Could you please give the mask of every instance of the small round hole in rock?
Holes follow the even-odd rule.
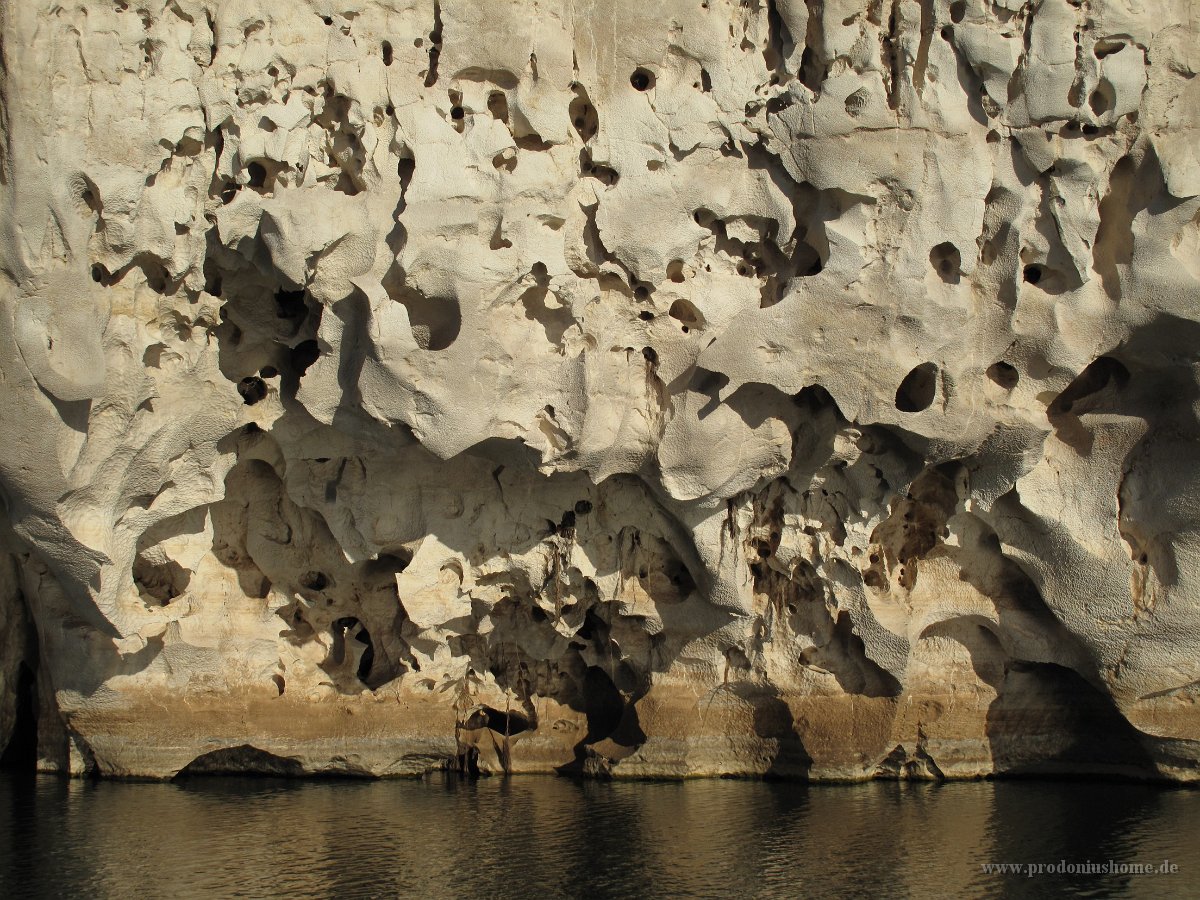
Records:
[[[634,296],[637,300],[642,301],[649,299],[649,291],[647,287],[643,285],[638,285],[634,291]]]
[[[654,75],[649,70],[640,67],[631,75],[630,82],[634,89],[642,92],[650,90],[654,85]]]
[[[651,347],[647,346],[642,349],[642,354],[645,360],[652,366],[657,364],[658,360],[657,352]]]
[[[267,387],[263,380],[256,376],[250,376],[241,380],[238,385],[238,392],[242,397],[246,405],[254,405],[266,397],[267,393]]]
[[[1034,264],[1024,266],[1023,273],[1023,280],[1028,283],[1036,285],[1040,282],[1044,274],[1041,266]]]
[[[575,503],[574,508],[576,515],[586,515],[592,512],[593,506],[591,502],[587,500],[580,500]]]
[[[266,169],[261,163],[255,162],[250,162],[247,167],[248,184],[252,187],[263,187],[266,177]]]
[[[385,66],[390,66],[393,61],[393,48],[389,41],[384,41],[381,48],[383,61]]]
[[[922,411],[929,408],[933,403],[936,393],[938,368],[933,362],[926,362],[917,366],[906,375],[896,393],[895,404],[899,411],[909,413]]]
[[[457,121],[462,120],[465,115],[464,109],[460,106],[454,106],[451,110],[451,118]]]
[[[989,366],[986,372],[988,378],[998,385],[1006,390],[1012,390],[1019,383],[1019,373],[1014,366],[1004,361],[999,361]]]
[[[963,21],[966,13],[966,0],[955,0],[950,5],[950,11],[951,21],[957,24]]]
[[[509,115],[507,97],[502,91],[492,91],[488,97],[487,106],[490,114],[497,120],[506,123],[509,121]]]
[[[654,319],[654,313],[650,311],[643,311],[638,314],[639,319],[643,321],[650,321]]]
[[[301,576],[300,581],[300,585],[305,588],[311,590],[318,591],[322,590],[328,586],[328,579],[322,572],[310,571]]]
[[[945,283],[956,284],[960,281],[961,254],[957,247],[952,242],[943,242],[932,248],[929,256],[931,264]]]
[[[682,324],[685,333],[690,326],[694,326],[701,323],[701,316],[698,309],[688,300],[681,298],[673,302],[668,312],[669,316]]]

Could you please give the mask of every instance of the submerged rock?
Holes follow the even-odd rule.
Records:
[[[296,2],[34,0],[4,5],[0,170],[0,747],[33,747],[42,770],[162,778],[204,771],[398,776],[448,765],[475,772],[577,772],[600,776],[751,775],[831,779],[970,777],[996,773],[1094,772],[1194,780],[1200,755],[1200,421],[1200,168],[1196,156],[1198,42],[1183,1],[870,4],[778,0],[584,4],[569,1],[367,0]]]

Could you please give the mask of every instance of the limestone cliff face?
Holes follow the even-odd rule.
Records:
[[[575,771],[623,776],[949,777],[1024,771],[1124,772],[1193,780],[1200,760],[1200,199],[1200,32],[1189,0],[606,0],[5,0],[0,93],[0,748],[36,723],[43,769],[166,778],[186,768],[409,775],[447,764],[480,771]]]

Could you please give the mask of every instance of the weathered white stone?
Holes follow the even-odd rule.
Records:
[[[11,0],[2,4],[0,152],[0,748],[37,713],[41,768],[156,778],[199,769],[415,774],[435,766],[626,775],[767,774],[829,778],[972,776],[1023,771],[1119,772],[1194,781],[1200,756],[1200,515],[1196,459],[1200,296],[1199,36],[1184,0],[956,2],[452,0]]]

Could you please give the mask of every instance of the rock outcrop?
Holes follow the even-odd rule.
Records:
[[[61,0],[5,0],[0,88],[0,748],[36,736],[41,769],[145,778],[208,770],[402,775],[449,765],[472,771],[558,771],[620,776],[959,777],[1039,771],[1113,773],[1195,780],[1200,753],[1200,157],[1200,26],[1188,0],[609,0]]]

